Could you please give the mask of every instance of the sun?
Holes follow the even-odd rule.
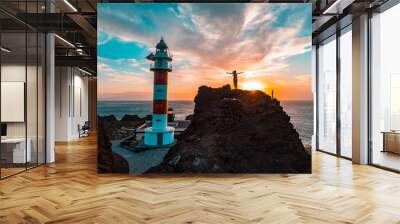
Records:
[[[249,81],[251,82],[246,82],[242,84],[242,89],[247,90],[262,90],[262,92],[265,88],[265,86],[261,83],[254,81]]]

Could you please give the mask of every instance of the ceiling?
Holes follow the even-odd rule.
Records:
[[[310,0],[313,4],[313,26],[312,30],[313,40],[313,45],[333,34],[338,30],[352,23],[352,18],[364,13],[372,12],[379,7],[387,2],[392,0]]]
[[[96,56],[97,15],[96,8],[97,0],[47,0],[47,5],[45,0],[0,0],[0,24],[2,32],[2,45],[13,50],[7,54],[9,60],[16,61],[26,55],[28,59],[33,57],[37,49],[30,41],[37,42],[32,40],[35,33],[51,32],[56,34],[55,41],[56,66],[59,65],[77,66],[96,75]],[[27,50],[25,50],[25,38],[28,41]],[[27,38],[24,36],[27,31]],[[34,35],[28,34],[32,32]]]

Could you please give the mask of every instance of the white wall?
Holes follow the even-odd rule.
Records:
[[[81,127],[85,122],[86,121],[88,121],[88,77],[81,76],[79,72],[79,76],[75,73],[73,86],[74,84],[74,108],[72,108],[73,113],[73,118],[71,121],[72,131],[71,129],[72,136],[79,137],[78,127],[77,129],[78,123]]]
[[[17,111],[6,111],[9,110],[20,110],[19,113],[26,114],[26,120],[24,119],[20,122],[5,122],[7,125],[7,138],[25,138],[26,135],[29,140],[31,150],[32,162],[44,163],[45,144],[44,137],[45,133],[44,129],[45,123],[43,109],[44,111],[44,94],[45,90],[43,89],[44,85],[43,75],[40,65],[39,67],[28,65],[26,68],[25,64],[16,64],[3,64],[1,67],[1,82],[23,82],[26,86],[26,101],[22,102],[24,104],[21,108],[15,109],[17,108],[3,107],[1,108],[2,112],[17,113]],[[22,89],[20,93],[21,94],[25,94],[25,89]],[[39,158],[39,162],[35,160]],[[7,96],[2,95],[2,98]],[[4,95],[3,89],[2,90]]]
[[[88,119],[88,77],[75,68],[69,67],[56,67],[55,98],[55,141],[70,141],[79,138],[78,125],[82,126]]]
[[[70,77],[68,74],[69,69],[66,67],[56,67],[55,70],[55,114],[54,112],[55,118],[55,141],[68,141],[69,126],[68,122],[69,112],[69,94],[68,96],[70,81]]]
[[[12,81],[25,82],[25,73],[26,75],[25,68],[26,70],[25,64],[23,65],[13,64],[15,65],[2,65],[1,68],[1,81]],[[25,137],[25,122],[10,122],[12,123],[7,123],[7,136],[10,137]],[[1,108],[1,110],[7,110],[7,108]]]
[[[28,137],[31,132],[36,134],[36,126],[37,120],[36,107],[38,106],[40,107],[44,105],[37,105],[37,95],[36,88],[37,82],[36,78],[31,77],[33,76],[36,77],[36,66],[29,66],[25,67],[25,65],[11,64],[4,64],[1,68],[1,82],[22,82],[27,83],[27,113]],[[25,137],[25,122],[7,122],[8,128],[8,137]],[[28,73],[28,82],[25,81],[26,75],[26,70]],[[9,108],[2,108],[2,110],[6,110]],[[24,108],[21,109],[24,110]]]

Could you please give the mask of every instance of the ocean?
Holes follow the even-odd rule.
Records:
[[[281,104],[290,117],[292,123],[298,132],[303,143],[304,144],[311,144],[311,138],[313,131],[313,101],[282,101]],[[121,119],[126,114],[137,115],[141,117],[151,114],[152,108],[152,101],[98,101],[97,112],[99,116],[114,115],[117,119]],[[194,109],[194,101],[169,101],[169,107],[172,107],[175,113],[175,120],[183,120],[188,115],[192,114]]]

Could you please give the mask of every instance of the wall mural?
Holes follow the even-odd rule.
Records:
[[[311,173],[311,158],[310,147],[313,130],[313,105],[311,87],[311,4],[287,4],[267,3],[253,4],[241,3],[209,4],[189,3],[148,3],[144,4],[126,3],[98,3],[98,172],[139,174],[158,173]]]

